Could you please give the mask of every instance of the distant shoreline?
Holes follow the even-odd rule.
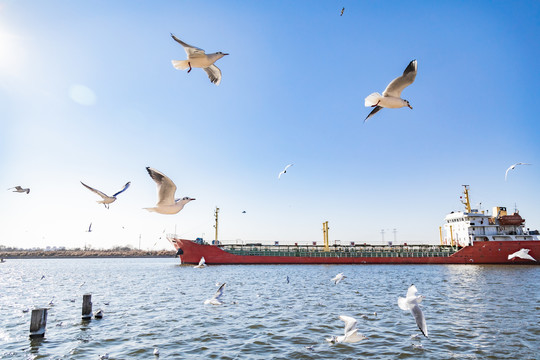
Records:
[[[53,258],[163,258],[174,257],[177,251],[169,250],[160,250],[156,251],[144,250],[56,250],[52,251],[36,250],[18,250],[14,251],[0,251],[0,259],[30,259]]]

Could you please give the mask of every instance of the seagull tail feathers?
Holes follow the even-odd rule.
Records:
[[[376,106],[380,100],[383,96],[380,94],[376,92],[369,95],[365,98],[365,106],[367,107]]]
[[[188,61],[186,60],[178,61],[180,60],[171,60],[173,67],[180,70],[184,70],[188,68],[189,66]]]

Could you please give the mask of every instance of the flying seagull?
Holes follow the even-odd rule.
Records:
[[[119,191],[111,196],[109,196],[104,193],[85,184],[81,181],[81,184],[86,187],[86,188],[99,195],[103,200],[97,202],[104,205],[106,207],[105,208],[109,209],[109,204],[113,203],[116,199],[116,196],[125,191],[130,186],[130,182],[128,182],[124,185],[123,189]]]
[[[357,320],[351,317],[343,315],[340,315],[338,318],[345,322],[344,335],[342,336],[335,336],[325,339],[329,342],[334,343],[355,343],[368,338],[363,335],[358,333],[358,329],[356,328]]]
[[[88,228],[89,229],[85,231],[87,232],[92,232],[92,222],[91,222]]]
[[[194,268],[203,268],[207,266],[205,262],[205,258],[203,257],[202,256],[198,264],[199,265],[194,266]]]
[[[281,171],[278,176],[278,179],[280,179],[281,175],[285,174],[286,173],[288,168],[292,166],[293,166],[293,164],[289,164],[284,168],[285,169]]]
[[[527,249],[523,248],[518,251],[512,254],[508,255],[508,260],[510,260],[516,258],[516,257],[519,258],[527,260],[537,261],[535,258],[530,255],[529,256],[530,249]]]
[[[175,214],[182,210],[185,205],[196,198],[185,197],[181,199],[175,199],[176,186],[171,179],[159,171],[146,166],[146,168],[151,178],[157,183],[158,197],[158,201],[155,207],[151,208],[144,208],[151,212],[156,212],[162,214]]]
[[[206,72],[211,82],[219,86],[222,77],[220,69],[213,63],[228,54],[226,53],[218,52],[206,55],[204,50],[190,45],[182,41],[171,33],[171,37],[177,42],[182,45],[187,55],[187,60],[172,60],[172,63],[175,68],[183,71],[189,67],[188,74],[192,69],[192,67],[201,68]]]
[[[345,8],[343,7],[341,11],[340,16],[342,16],[344,12]]]
[[[16,189],[12,191],[14,192],[21,193],[25,193],[25,191],[27,195],[30,191],[30,189],[28,188],[23,188],[20,186],[16,186],[11,188],[10,188],[7,190]]]
[[[507,176],[509,171],[515,169],[516,166],[521,165],[531,165],[533,164],[519,162],[517,163],[516,163],[512,165],[506,170],[505,175],[505,181],[507,180]]]
[[[220,305],[223,303],[219,300],[223,293],[224,288],[226,284],[227,283],[223,283],[218,289],[212,298],[204,301],[204,304],[219,305]]]
[[[346,277],[346,276],[342,274],[344,273],[340,273],[338,274],[333,278],[330,280],[332,281],[336,284],[337,284]]]
[[[398,297],[398,305],[401,309],[405,311],[410,310],[415,319],[416,323],[418,327],[424,335],[424,336],[428,337],[428,333],[426,321],[422,311],[419,305],[419,303],[426,297],[421,295],[416,296],[417,290],[414,284],[409,287],[405,298],[401,297]]]
[[[414,82],[417,72],[417,60],[412,60],[405,69],[402,76],[396,78],[387,86],[382,95],[376,92],[371,94],[365,98],[365,107],[375,107],[366,118],[364,122],[376,113],[383,108],[399,108],[407,106],[412,110],[412,107],[407,100],[401,99],[401,93],[403,89]]]

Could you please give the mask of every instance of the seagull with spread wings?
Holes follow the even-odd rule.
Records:
[[[28,188],[23,188],[20,186],[16,186],[11,188],[10,188],[7,190],[16,189],[12,191],[15,192],[20,193],[24,193],[28,194],[30,191],[30,189]]]
[[[288,164],[278,175],[278,179],[280,179],[281,176],[286,173],[288,168],[294,165],[292,164]]]
[[[416,295],[417,289],[414,284],[409,287],[405,298],[401,297],[398,297],[398,305],[401,309],[405,311],[409,310],[415,319],[417,325],[420,330],[425,337],[428,337],[428,331],[426,321],[423,313],[419,305],[421,301],[426,297],[422,295]]]
[[[229,54],[220,52],[206,54],[204,50],[188,44],[179,39],[171,33],[171,37],[177,42],[182,45],[187,55],[187,60],[172,60],[172,64],[176,69],[183,70],[189,68],[188,73],[191,71],[193,67],[198,68],[202,68],[207,74],[211,82],[217,85],[219,85],[221,81],[221,71],[214,63],[221,58]]]
[[[357,324],[357,320],[351,317],[343,315],[338,316],[340,317],[338,318],[345,322],[344,335],[340,336],[333,336],[326,339],[329,342],[334,344],[337,343],[355,343],[368,338],[362,334],[358,334]]]
[[[156,182],[158,193],[158,201],[155,207],[151,208],[144,208],[151,212],[156,212],[162,214],[175,214],[182,210],[185,205],[196,198],[185,197],[180,199],[179,198],[175,199],[175,194],[177,187],[171,179],[161,172],[155,169],[146,166],[146,169],[151,178]]]
[[[531,165],[533,164],[519,162],[517,163],[516,163],[512,165],[506,170],[505,175],[505,181],[507,180],[507,176],[509,171],[512,170],[513,170],[517,167],[515,166],[522,165]]]
[[[128,182],[124,185],[123,189],[119,191],[111,196],[109,196],[99,190],[93,188],[85,184],[81,181],[81,184],[91,191],[97,194],[101,197],[102,197],[102,200],[98,200],[97,202],[104,205],[106,207],[105,208],[109,209],[109,204],[113,203],[117,198],[115,197],[126,190],[130,186],[130,182]]]
[[[371,94],[365,98],[365,107],[375,107],[366,118],[364,122],[368,120],[372,116],[383,108],[399,108],[407,106],[411,109],[413,109],[408,100],[401,99],[401,92],[408,86],[414,82],[417,72],[417,60],[412,60],[405,69],[402,76],[396,78],[387,86],[382,95],[376,92]]]

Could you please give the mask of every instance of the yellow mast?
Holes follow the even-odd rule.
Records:
[[[471,208],[470,203],[468,191],[469,189],[469,185],[462,185],[464,188],[465,199],[466,199],[464,203],[463,198],[461,201],[466,207],[467,212],[469,213],[471,212]]]
[[[328,232],[328,221],[324,222],[323,223],[323,235],[324,247],[324,251],[329,251],[329,247]]]
[[[219,209],[220,208],[216,207],[215,214],[215,226],[214,224],[215,230],[215,243],[217,246],[218,242],[218,215]]]
[[[439,225],[440,237],[440,245],[443,245],[442,231],[442,227],[440,226]]]

